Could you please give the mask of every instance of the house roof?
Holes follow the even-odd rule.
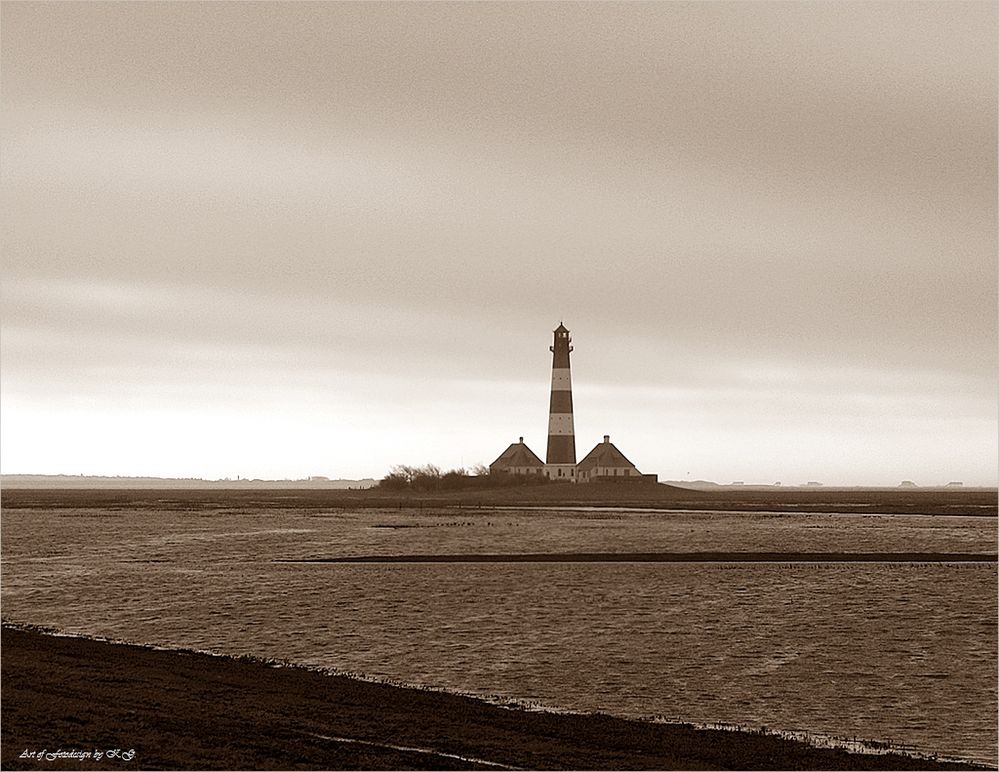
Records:
[[[622,467],[635,468],[633,464],[609,440],[598,444],[578,463],[577,468],[581,471],[589,471],[595,467]]]
[[[517,443],[513,443],[489,466],[520,467],[543,467],[544,463],[522,441]]]

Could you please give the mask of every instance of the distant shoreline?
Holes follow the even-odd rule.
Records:
[[[209,480],[197,478],[173,478],[116,476],[5,474],[0,476],[0,488],[15,489],[146,490],[237,490],[260,489],[345,490],[365,490],[376,486],[378,481],[373,478],[353,479],[331,479],[320,477],[296,480],[231,479]]]
[[[818,748],[798,740],[765,732],[697,728],[686,724],[627,720],[600,714],[565,714],[512,709],[470,697],[363,681],[299,667],[274,667],[274,663],[48,634],[5,624],[2,630],[3,678],[2,768],[7,769],[53,769],[54,762],[24,756],[25,752],[61,749],[58,769],[347,769],[555,769],[987,769],[991,767],[896,753],[851,753],[839,748]],[[69,753],[118,748],[135,760],[80,758]]]

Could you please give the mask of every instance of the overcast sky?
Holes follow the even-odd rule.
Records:
[[[491,462],[519,435],[542,457],[546,443],[551,333],[561,320],[572,332],[575,423],[580,458],[606,433],[639,468],[665,479],[834,484],[997,484],[997,7],[983,3],[57,3],[5,2],[2,12],[2,413],[2,472],[221,477],[381,476],[397,463],[455,466]]]

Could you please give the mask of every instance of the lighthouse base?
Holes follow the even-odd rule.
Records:
[[[545,464],[544,469],[544,473],[547,478],[553,481],[560,482],[577,482],[577,469],[576,464]]]

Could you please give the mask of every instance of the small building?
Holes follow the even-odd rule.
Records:
[[[489,467],[490,474],[502,473],[526,475],[541,474],[546,466],[540,459],[524,442],[524,438],[520,437],[517,443],[511,444]]]
[[[604,435],[603,442],[595,446],[577,466],[577,481],[581,483],[585,482],[606,481],[639,480],[644,478],[637,469],[610,440],[609,435]]]

